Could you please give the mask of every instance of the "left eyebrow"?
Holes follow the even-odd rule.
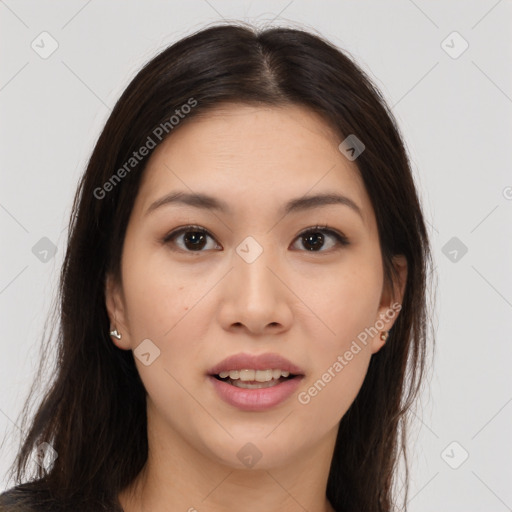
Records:
[[[284,206],[283,211],[284,214],[301,211],[324,206],[337,204],[347,206],[357,213],[364,222],[364,219],[361,208],[351,199],[348,197],[343,195],[331,193],[324,193],[311,196],[305,196],[291,200]]]
[[[215,210],[224,213],[231,213],[231,209],[227,203],[222,200],[206,194],[200,193],[190,193],[178,191],[166,195],[152,203],[146,211],[145,215],[165,205],[174,204],[183,204],[203,209]],[[311,196],[305,196],[290,200],[284,206],[280,212],[284,215],[291,213],[303,211],[325,206],[338,204],[346,206],[350,208],[360,216],[364,222],[364,219],[361,208],[351,199],[344,195],[329,193],[324,193]]]

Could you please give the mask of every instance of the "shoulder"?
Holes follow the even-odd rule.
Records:
[[[22,484],[7,490],[0,494],[0,512],[84,512],[124,512],[119,502],[111,505],[103,502],[92,507],[86,503],[78,501],[71,506],[66,506],[52,498],[51,493],[39,482],[31,482]]]
[[[34,489],[30,483],[25,483],[9,489],[0,494],[0,512],[50,512],[51,508],[48,506],[47,497],[44,492]]]

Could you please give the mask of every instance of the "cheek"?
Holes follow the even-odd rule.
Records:
[[[371,354],[368,349],[361,348],[359,352],[351,355],[348,361],[343,352],[332,359],[329,364],[313,374],[306,384],[301,388],[297,397],[299,403],[304,409],[309,414],[331,427],[337,424],[347,411],[359,392],[366,375]],[[315,432],[315,425],[311,423],[311,435]]]
[[[342,353],[349,349],[352,341],[358,339],[364,342],[364,335],[375,323],[381,299],[383,277],[381,267],[374,257],[358,257],[354,255],[338,266],[330,269],[328,273],[317,274],[307,281],[302,281],[302,288],[298,294],[305,298],[304,302],[314,314],[304,327],[308,330],[308,339],[315,340],[315,345],[318,349],[320,359],[325,363],[329,362],[328,358],[332,360],[334,354]]]
[[[123,280],[126,308],[126,320],[134,353],[134,359],[141,378],[149,394],[157,401],[160,396],[163,404],[172,397],[184,398],[179,383],[189,382],[191,378],[189,370],[205,359],[201,352],[211,323],[204,308],[206,301],[201,300],[214,285],[218,277],[212,276],[206,280],[204,275],[199,275],[200,266],[170,264],[170,259],[164,250],[137,249],[145,247],[143,242],[135,243],[127,238],[125,258],[123,262]],[[148,353],[152,356],[148,358],[138,357],[139,353]],[[144,364],[151,361],[149,365]]]
[[[369,314],[376,305],[375,295],[369,294],[364,298],[360,295],[347,301],[345,296],[340,296],[337,304],[332,306],[331,315],[325,315],[334,334],[323,328],[324,335],[314,337],[315,342],[310,347],[310,357],[313,364],[311,373],[299,391],[297,398],[299,403],[314,417],[331,428],[339,422],[355,399],[364,381],[372,354],[369,336],[364,329],[372,325],[373,315]],[[311,435],[316,434],[315,425],[309,423],[306,428],[311,428]]]
[[[170,260],[164,249],[156,251],[138,249],[134,247],[144,247],[144,241],[137,244],[127,243],[126,248],[126,257],[123,261],[123,279],[126,303],[126,320],[129,326],[130,333],[135,341],[142,338],[154,338],[163,342],[173,337],[175,332],[180,330],[181,324],[186,323],[200,299],[204,295],[207,284],[202,278],[194,276],[193,264],[185,270],[177,264],[171,265]]]
[[[341,419],[356,397],[365,378],[372,353],[370,339],[377,334],[371,330],[375,323],[380,302],[382,287],[382,274],[380,265],[373,259],[354,258],[353,265],[348,265],[331,274],[329,279],[323,278],[321,290],[318,286],[319,281],[313,281],[310,290],[314,290],[310,304],[316,315],[306,326],[308,339],[315,341],[310,346],[311,360],[314,365],[312,374],[302,386],[297,400],[317,417],[321,417],[329,424],[334,424]]]

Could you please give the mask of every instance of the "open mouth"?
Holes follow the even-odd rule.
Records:
[[[236,387],[244,389],[259,389],[272,387],[284,382],[300,377],[299,375],[290,374],[287,376],[282,375],[276,378],[272,377],[272,379],[264,381],[256,380],[244,380],[237,378],[232,379],[229,375],[222,377],[218,374],[212,376],[216,378],[216,379]]]
[[[224,363],[208,372],[208,378],[219,397],[225,402],[232,406],[245,411],[260,412],[268,410],[279,405],[291,397],[297,390],[305,376],[300,369],[287,361],[274,357],[265,356],[267,360],[263,363],[251,361],[257,368],[251,368],[233,369],[233,366],[240,368],[241,364],[237,361]],[[270,364],[266,369],[262,369],[264,363]]]

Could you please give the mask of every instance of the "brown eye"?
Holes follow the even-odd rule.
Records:
[[[178,245],[179,249],[189,252],[204,252],[203,250],[207,245],[208,238],[214,240],[207,231],[199,226],[186,226],[170,233],[164,238],[163,242],[167,244],[171,243]],[[216,248],[215,247],[207,247],[206,250]],[[175,242],[177,240],[182,243]]]
[[[222,247],[215,243],[208,245],[208,239],[215,240],[208,231],[199,226],[194,225],[190,225],[178,229],[165,236],[162,242],[165,244],[176,245],[179,250],[186,252],[205,252],[206,250],[219,249]],[[328,252],[340,247],[349,245],[349,241],[345,236],[338,232],[325,226],[316,226],[305,231],[298,236],[297,240],[301,242],[301,248],[311,252]]]
[[[299,235],[299,238],[302,242],[302,247],[311,252],[327,252],[337,246],[345,246],[349,245],[349,241],[344,235],[326,227],[327,226],[317,226],[307,230]],[[326,250],[322,250],[329,238],[331,240]]]

